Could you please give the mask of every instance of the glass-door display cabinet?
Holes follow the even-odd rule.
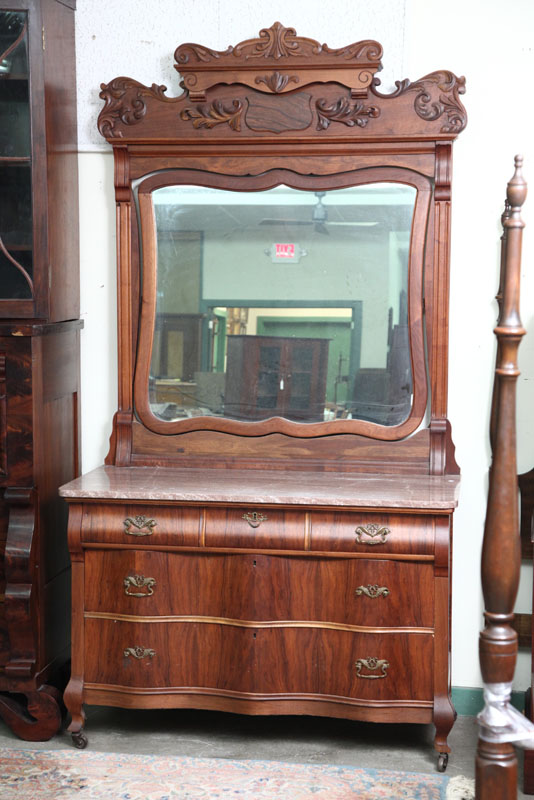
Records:
[[[69,657],[69,609],[70,568],[66,540],[66,511],[56,492],[62,482],[79,474],[78,417],[79,357],[78,199],[74,41],[74,0],[0,0],[0,716],[24,739],[49,739],[60,725],[59,676]]]
[[[174,55],[184,91],[177,99],[123,76],[102,87],[99,129],[114,150],[118,249],[119,401],[106,465],[60,489],[70,506],[69,540],[74,572],[72,676],[65,695],[75,745],[86,746],[83,703],[140,708],[205,708],[250,714],[308,714],[381,722],[433,722],[440,769],[445,769],[449,751],[446,739],[456,716],[450,698],[450,565],[452,522],[459,481],[447,410],[449,230],[452,142],[465,125],[464,79],[442,70],[412,83],[405,79],[390,95],[379,90],[382,46],[365,40],[334,50],[277,23],[222,53],[197,44],[182,44]]]

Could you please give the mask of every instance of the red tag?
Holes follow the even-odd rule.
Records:
[[[275,243],[275,257],[280,258],[295,259],[295,245],[291,243]]]

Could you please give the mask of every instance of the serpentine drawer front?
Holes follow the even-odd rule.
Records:
[[[224,547],[286,549],[305,549],[306,514],[302,511],[273,509],[269,507],[250,506],[233,508],[208,508],[205,512],[205,545],[211,547]]]
[[[408,514],[392,514],[345,511],[311,512],[311,546],[313,550],[327,550],[350,552],[362,552],[380,555],[387,553],[397,553],[431,555],[434,551],[434,527],[432,518],[428,516]]]
[[[186,545],[195,546],[199,544],[200,532],[200,509],[195,507],[183,507],[175,505],[156,505],[136,504],[120,505],[88,503],[84,505],[82,516],[82,540],[86,542],[112,543],[122,545]]]
[[[322,558],[310,555],[294,556],[257,554],[187,553],[172,553],[141,551],[99,551],[89,550],[85,559],[85,611],[132,616],[193,616],[245,620],[307,620],[368,627],[433,627],[434,568],[431,563],[373,559]]]
[[[357,698],[382,701],[430,701],[432,697],[432,677],[428,665],[433,661],[433,637],[431,633],[360,633],[323,627],[289,626],[154,621],[136,622],[88,619],[85,626],[86,658],[85,681],[91,686],[143,688],[166,687],[173,688],[190,687],[191,691],[201,693],[203,689],[260,695],[295,694]]]

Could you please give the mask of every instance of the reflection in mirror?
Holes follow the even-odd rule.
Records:
[[[414,187],[396,183],[378,183],[327,191],[304,191],[282,186],[265,191],[245,193],[195,186],[175,185],[152,192],[157,230],[157,306],[148,395],[153,413],[162,420],[214,415],[251,422],[277,416],[303,423],[355,418],[389,426],[401,424],[409,416],[412,403],[412,377],[408,323],[408,272],[411,228],[416,192]]]

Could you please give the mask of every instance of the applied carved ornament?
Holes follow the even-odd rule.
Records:
[[[229,108],[224,105],[224,101],[219,100],[215,100],[208,106],[199,106],[182,110],[180,114],[181,120],[192,121],[194,129],[203,128],[211,129],[217,125],[226,123],[234,130],[239,131],[241,128],[241,118],[243,111],[243,104],[238,100],[232,100]]]
[[[459,133],[465,128],[467,121],[467,115],[459,96],[465,93],[465,80],[463,76],[459,78],[450,71],[442,70],[428,74],[416,82],[412,83],[407,79],[395,82],[396,89],[390,94],[382,94],[376,89],[380,83],[379,79],[374,78],[371,87],[372,93],[381,98],[390,99],[408,92],[417,92],[414,102],[414,109],[419,117],[427,121],[433,121],[445,114],[448,121],[440,130],[441,133]],[[436,90],[440,91],[436,98]]]
[[[357,125],[359,127],[365,127],[370,118],[376,118],[380,116],[380,109],[375,106],[369,106],[365,107],[363,103],[358,101],[351,102],[348,97],[342,97],[337,100],[329,104],[326,100],[317,100],[316,105],[318,116],[317,130],[322,130],[327,129],[332,122],[338,122],[346,125],[350,127]]]
[[[300,57],[308,58],[322,54],[342,59],[379,62],[383,52],[380,44],[373,40],[366,40],[350,44],[341,48],[331,48],[314,39],[298,36],[294,27],[287,28],[279,22],[275,22],[271,27],[261,29],[258,37],[242,41],[234,47],[230,46],[224,51],[215,51],[197,44],[187,43],[179,46],[175,52],[176,68],[190,63],[191,58],[205,64],[211,61],[230,60],[223,57],[247,60],[261,58],[278,60],[283,58]]]
[[[298,84],[299,80],[298,76],[292,75],[284,75],[277,71],[275,71],[270,75],[258,76],[254,79],[256,84],[264,83],[273,93],[278,93],[282,91],[290,81]]]
[[[118,121],[126,125],[134,125],[138,123],[145,117],[147,108],[144,98],[150,97],[172,103],[172,98],[165,97],[166,86],[153,84],[148,87],[132,79],[120,77],[107,84],[101,84],[101,91],[99,95],[105,102],[104,108],[99,116],[98,123],[99,132],[106,138],[123,137],[122,131],[114,129]]]

